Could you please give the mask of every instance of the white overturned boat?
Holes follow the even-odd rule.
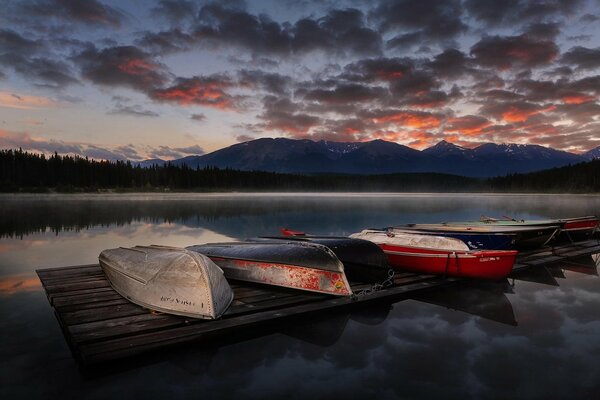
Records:
[[[99,256],[100,265],[114,289],[120,294],[132,302],[150,309],[172,314],[205,319],[217,319],[224,313],[233,299],[233,293],[220,268],[204,255],[181,248],[161,246],[137,246],[130,248],[120,248],[105,250]]]

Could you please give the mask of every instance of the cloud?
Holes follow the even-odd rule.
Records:
[[[26,95],[24,94],[4,91],[0,91],[0,107],[29,110],[28,109],[50,108],[58,106],[58,102],[52,99],[46,97],[30,95]]]
[[[341,77],[345,79],[362,82],[385,81],[392,82],[401,79],[414,70],[414,64],[412,60],[408,58],[392,58],[380,57],[378,58],[373,58],[360,60],[349,64],[344,67],[344,71]]]
[[[395,2],[381,1],[370,13],[370,17],[378,21],[380,28],[385,32],[403,31],[410,30],[410,39],[405,41],[405,44],[411,44],[418,39],[423,39],[439,41],[446,41],[463,32],[468,28],[461,19],[462,13],[462,8],[460,0],[400,0]],[[392,43],[393,47],[399,43]],[[409,38],[404,35],[404,39]]]
[[[505,0],[501,1],[493,0],[466,0],[464,4],[465,9],[471,17],[489,26],[516,24],[534,20],[539,22],[547,18],[554,17],[562,17],[570,15],[581,5],[582,0],[562,1],[564,0]]]
[[[106,25],[116,27],[120,26],[124,18],[123,14],[111,7],[101,3],[96,0],[88,0],[84,1],[76,0],[35,0],[26,2],[21,5],[21,11],[29,15],[41,17],[45,18],[52,17],[63,20],[79,22],[84,24],[101,25]]]
[[[193,121],[203,122],[206,120],[206,116],[203,114],[199,113],[195,113],[190,116],[190,119],[195,120]]]
[[[126,86],[143,91],[148,91],[163,84],[167,81],[167,74],[166,67],[156,61],[147,53],[134,46],[123,46],[111,47],[99,50],[95,46],[91,46],[74,57],[75,62],[80,66],[82,74],[85,78],[97,84],[111,86]]]
[[[595,49],[579,46],[571,48],[571,49],[562,55],[560,62],[573,65],[580,69],[594,69],[600,67],[600,47],[594,48]]]
[[[15,31],[8,29],[0,29],[0,54],[14,53],[29,54],[33,53],[43,47],[39,41],[27,39]]]
[[[425,64],[429,68],[435,72],[436,76],[452,78],[458,77],[468,72],[469,70],[469,65],[470,61],[464,53],[457,49],[452,48],[444,50],[442,53],[436,55],[433,59]]]
[[[141,47],[145,48],[156,54],[165,54],[189,50],[191,45],[196,41],[191,35],[182,32],[178,27],[170,30],[158,32],[144,32],[141,38],[136,40],[136,44]]]
[[[23,150],[40,152],[46,154],[54,154],[52,153],[75,155],[97,159],[114,161],[117,160],[128,160],[137,161],[150,158],[165,158],[170,159],[183,157],[187,155],[201,155],[205,153],[203,148],[198,145],[193,145],[185,147],[154,146],[144,146],[143,151],[131,144],[112,146],[101,146],[96,144],[86,143],[79,143],[45,139],[40,137],[34,138],[25,132],[13,132],[4,130],[0,130],[0,148],[15,149],[22,148]]]
[[[481,134],[482,130],[492,125],[490,121],[483,117],[474,115],[467,115],[465,116],[452,118],[448,119],[443,131],[450,133],[455,133],[469,136]]]
[[[177,151],[184,154],[188,154],[201,155],[205,153],[204,149],[198,145],[193,145],[191,146],[175,148],[173,150]]]
[[[251,70],[243,69],[238,72],[239,80],[239,84],[243,86],[249,86],[253,88],[261,89],[273,94],[283,94],[288,91],[288,88],[293,80],[291,77],[276,73],[271,73],[258,70]]]
[[[209,41],[221,45],[237,46],[258,54],[268,54],[287,55],[304,53],[319,50],[344,54],[381,54],[382,41],[380,35],[374,30],[367,27],[363,13],[357,9],[331,10],[320,19],[302,18],[293,24],[279,24],[264,14],[257,16],[249,13],[245,10],[216,3],[212,3],[202,7],[198,15],[198,22],[191,34],[204,42]]]
[[[480,110],[484,115],[489,115],[498,120],[503,120],[507,122],[524,122],[533,116],[554,110],[556,107],[553,105],[542,105],[525,101],[513,101],[515,102],[496,103],[486,104],[481,107]]]
[[[376,124],[392,125],[401,127],[417,129],[427,129],[438,128],[444,119],[443,115],[423,111],[403,110],[387,110],[383,111],[377,111],[371,115],[372,121]]]
[[[388,91],[382,87],[361,85],[354,83],[340,83],[332,89],[313,89],[305,91],[297,91],[297,94],[303,95],[305,100],[314,101],[327,104],[343,104],[361,102],[367,102],[377,100],[382,100],[387,96]]]
[[[190,78],[177,78],[174,84],[168,87],[154,90],[148,95],[156,101],[171,102],[184,106],[190,106],[195,105],[211,107],[221,109],[238,109],[241,98],[237,96],[232,96],[224,90],[235,85],[228,77],[221,75],[213,75],[211,76],[198,76]]]
[[[173,23],[178,23],[185,20],[194,18],[196,11],[196,7],[193,2],[185,0],[160,0],[157,5],[153,8],[151,10],[152,15],[156,17],[161,17],[166,19]]]
[[[474,57],[474,61],[480,65],[505,70],[513,67],[528,68],[547,64],[556,58],[559,52],[558,46],[552,41],[548,40],[536,40],[525,35],[517,36],[491,36],[485,37],[471,47],[470,53]]]
[[[157,117],[160,115],[153,111],[144,109],[138,105],[130,105],[118,104],[117,106],[108,112],[108,114],[117,115],[128,115],[142,117]]]
[[[523,34],[529,37],[542,40],[546,39],[550,40],[554,40],[560,33],[560,28],[561,24],[556,22],[537,22],[529,25]]]
[[[255,140],[256,138],[252,136],[246,135],[239,135],[235,137],[238,142],[245,142]]]
[[[297,111],[302,108],[295,104],[286,98],[280,98],[273,96],[266,96],[263,100],[264,112],[259,116],[264,122],[258,125],[267,130],[273,130],[299,137],[306,137],[312,128],[320,125],[322,121],[320,117]]]
[[[28,39],[14,31],[3,28],[0,32],[0,65],[4,66],[29,79],[33,80],[36,85],[47,85],[58,88],[78,82],[73,73],[70,65],[63,61],[61,61],[41,55],[45,48],[41,41]]]
[[[204,154],[204,150],[198,145],[191,146],[180,148],[173,148],[166,146],[159,146],[156,148],[152,148],[148,150],[148,157],[152,159],[154,158],[169,159],[176,159],[181,158],[187,155],[200,155]]]

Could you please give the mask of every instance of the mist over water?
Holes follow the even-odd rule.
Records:
[[[478,219],[481,215],[544,218],[600,214],[600,196],[395,194],[287,194],[65,195],[0,195],[0,366],[0,397],[42,398],[56,396],[88,398],[125,397],[165,398],[195,397],[296,398],[366,397],[391,398],[594,398],[600,389],[600,286],[595,259],[522,272],[501,283],[469,283],[419,295],[409,300],[318,316],[209,346],[195,345],[120,365],[116,372],[109,366],[96,374],[82,375],[74,362],[34,272],[35,268],[95,263],[101,249],[140,244],[188,245],[276,234],[282,226],[319,234],[347,235],[365,228],[417,222],[440,222]]]

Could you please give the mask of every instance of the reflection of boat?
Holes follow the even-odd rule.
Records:
[[[454,238],[463,241],[470,249],[507,250],[513,249],[515,245],[515,233],[498,233],[476,232],[452,232],[438,231],[414,230],[409,227],[391,227],[384,229],[393,233],[397,233],[431,235]]]
[[[282,231],[286,236],[265,237],[264,240],[294,241],[316,243],[325,246],[330,249],[343,264],[347,278],[352,282],[381,282],[389,277],[389,271],[390,267],[386,256],[382,250],[375,244],[371,241],[346,237],[324,236],[309,236],[296,231],[301,236],[291,236],[289,231]]]
[[[413,234],[405,234],[374,230],[363,230],[362,232],[351,235],[350,237],[369,240],[377,244],[386,254],[390,263],[393,267],[422,273],[459,277],[487,279],[505,279],[511,271],[518,251],[500,250],[491,250],[471,251],[465,243],[457,239],[445,237]]]
[[[510,276],[512,279],[517,280],[536,283],[548,285],[553,286],[559,286],[559,285],[556,279],[545,266],[540,266],[535,268],[525,268],[513,271]]]
[[[533,226],[537,227],[554,226],[558,226],[560,229],[557,239],[564,241],[579,241],[586,240],[591,237],[594,232],[598,229],[599,223],[598,217],[594,216],[588,216],[562,219],[540,220],[519,220],[508,217],[504,217],[500,219],[482,216],[480,221],[485,224],[489,224],[497,226]]]
[[[423,224],[410,224],[398,228],[405,229],[410,229],[416,233],[425,232],[459,234],[470,233],[503,234],[514,235],[514,247],[519,250],[533,249],[541,247],[548,243],[558,231],[558,226],[553,225],[547,226],[498,226],[486,224],[479,222],[466,222],[462,223]]]
[[[223,269],[227,278],[279,286],[341,296],[351,295],[352,291],[345,274],[344,265],[328,247],[315,243],[296,241],[266,240],[259,239],[251,241],[209,244],[190,246],[187,249],[207,256]]]
[[[574,260],[562,261],[560,265],[563,269],[588,275],[598,276],[598,268],[596,262],[592,256],[588,256]]]
[[[329,347],[335,344],[340,338],[345,330],[350,317],[350,312],[341,312],[337,313],[332,313],[325,315],[320,315],[314,316],[309,319],[304,319],[292,322],[287,324],[279,331],[287,336],[322,347]]]
[[[413,297],[413,299],[431,304],[433,304],[479,316],[486,319],[513,326],[518,326],[511,303],[504,293],[504,283],[500,283],[496,286],[484,285],[477,285],[472,282],[464,283],[461,282],[455,286],[440,289],[440,290],[424,292]]]
[[[233,293],[223,275],[223,271],[205,256],[180,248],[157,246],[138,246],[131,248],[116,248],[102,251],[99,257],[100,265],[114,289],[125,298],[144,307],[167,313],[197,318],[212,319],[220,317],[228,307],[233,298]]]

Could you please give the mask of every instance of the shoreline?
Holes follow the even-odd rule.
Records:
[[[19,198],[116,198],[134,197],[139,198],[147,197],[168,199],[181,197],[192,198],[245,197],[249,198],[270,196],[281,197],[328,197],[332,198],[339,197],[375,197],[379,198],[410,197],[426,197],[437,196],[458,198],[467,196],[490,197],[551,196],[599,197],[600,193],[571,193],[559,192],[555,193],[537,192],[303,192],[299,191],[291,192],[263,191],[245,192],[232,191],[224,192],[215,191],[211,192],[180,192],[175,191],[171,192],[84,192],[70,193],[52,192],[48,193],[20,192],[0,193],[0,199]]]

